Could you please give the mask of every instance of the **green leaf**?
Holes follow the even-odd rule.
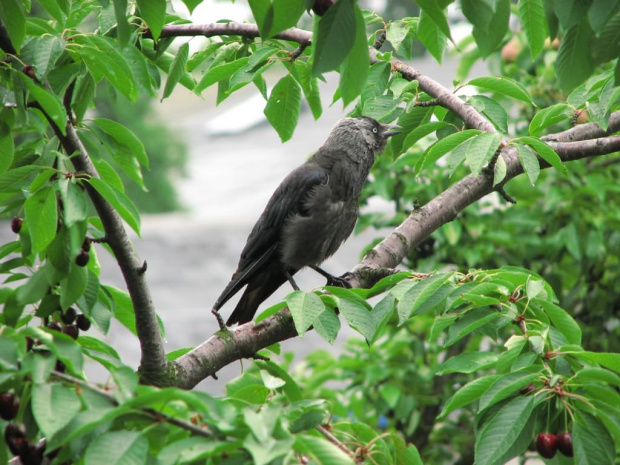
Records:
[[[457,132],[446,137],[440,140],[428,148],[423,157],[418,163],[416,167],[416,172],[420,172],[434,165],[437,160],[447,153],[454,150],[469,139],[482,133],[481,131],[474,129],[468,129],[466,130]]]
[[[292,75],[289,74],[278,81],[272,91],[266,106],[264,112],[269,122],[278,133],[282,142],[285,142],[291,138],[297,125],[301,104],[301,90],[299,85],[295,80]]]
[[[562,308],[550,302],[543,300],[536,299],[531,302],[539,305],[545,312],[553,324],[564,336],[569,344],[581,345],[582,332],[577,322]]]
[[[620,11],[618,11],[608,22],[598,38],[595,39],[592,46],[592,53],[595,60],[599,63],[604,63],[620,56]]]
[[[469,334],[490,323],[491,323],[503,316],[498,312],[490,310],[488,307],[476,308],[468,312],[449,328],[448,337],[446,341],[446,346],[450,346]]]
[[[587,17],[588,10],[593,0],[566,0],[562,2],[560,9],[557,7],[561,5],[555,5],[554,11],[558,18],[563,29],[565,30],[580,22],[582,19]]]
[[[33,386],[32,395],[32,412],[36,420],[39,427],[46,436],[51,436],[71,421],[71,420],[81,408],[81,403],[74,389],[70,388],[58,383],[50,384],[37,384]]]
[[[305,0],[250,0],[249,3],[263,39],[267,39],[272,37],[287,29],[296,25],[305,10]]]
[[[494,176],[493,185],[494,187],[505,179],[507,172],[507,166],[505,161],[502,155],[500,154],[496,161],[494,168]]]
[[[60,281],[61,289],[60,303],[63,310],[65,310],[76,302],[84,293],[87,287],[88,279],[88,272],[87,268],[78,266],[73,263],[71,266],[69,273],[65,278]]]
[[[84,36],[76,35],[73,40],[79,47],[66,48],[83,61],[96,82],[106,79],[131,102],[135,102],[138,95],[136,84],[131,68],[126,60],[115,47],[115,43],[111,39],[94,35]]]
[[[499,379],[501,375],[488,375],[475,379],[462,387],[448,400],[438,418],[442,418],[454,410],[461,408],[477,400],[487,391],[489,387]]]
[[[325,307],[319,296],[311,292],[295,291],[288,295],[285,299],[294,321],[297,332],[301,337],[310,328],[318,317],[325,309]]]
[[[508,459],[504,455],[509,451],[522,432],[529,420],[534,408],[537,404],[537,399],[532,396],[525,397],[521,396],[514,399],[499,410],[499,412],[488,421],[476,436],[475,453],[475,461],[477,465],[495,464],[500,459],[505,462],[503,459]]]
[[[356,465],[351,457],[335,445],[323,438],[314,436],[304,435],[295,435],[295,449],[304,454],[306,454],[313,458],[317,464],[344,465]]]
[[[579,411],[575,416],[575,420],[572,431],[575,462],[581,465],[591,465],[614,464],[616,452],[615,445],[606,428],[599,419],[585,412]]]
[[[481,173],[483,167],[493,156],[497,150],[502,139],[501,135],[488,132],[485,132],[472,138],[470,143],[466,152],[466,159],[475,178]]]
[[[502,133],[507,134],[508,132],[508,116],[504,107],[491,98],[481,95],[475,95],[468,100],[469,103],[480,112]]]
[[[354,5],[356,27],[354,43],[351,50],[342,63],[340,71],[340,78],[339,87],[344,106],[346,106],[360,95],[366,84],[370,62],[365,25],[362,13],[357,5]]]
[[[313,74],[319,74],[334,70],[344,61],[354,45],[357,33],[355,0],[339,0],[328,9],[324,16],[320,17],[316,16],[314,21],[319,24],[314,26],[316,31],[314,35],[312,56],[313,66]]]
[[[417,31],[417,37],[436,60],[441,64],[444,49],[446,48],[447,42],[447,37],[437,25],[433,21],[426,12],[427,11],[422,10]]]
[[[173,61],[169,71],[168,77],[161,100],[162,100],[170,96],[176,85],[186,71],[186,65],[189,54],[189,44],[187,43],[182,44],[177,53]]]
[[[516,147],[518,153],[518,157],[521,164],[532,185],[535,185],[540,173],[540,165],[536,156],[528,146],[518,144],[514,147]]]
[[[410,288],[399,300],[398,305],[399,325],[401,325],[411,317],[429,310],[439,303],[432,298],[451,277],[453,273],[437,273],[420,281]],[[428,301],[431,305],[426,305]]]
[[[140,236],[140,215],[137,209],[131,200],[122,192],[118,190],[103,180],[98,178],[91,178],[88,181],[97,191],[119,214],[136,233]]]
[[[512,396],[534,381],[540,376],[540,372],[543,370],[543,366],[535,367],[529,367],[502,376],[480,397],[479,411],[485,410],[503,400]]]
[[[314,328],[319,335],[329,343],[333,344],[341,327],[340,320],[336,314],[330,309],[325,309],[316,319],[314,322]]]
[[[50,288],[47,277],[47,270],[43,267],[33,273],[28,282],[18,288],[16,294],[17,302],[21,305],[31,304],[40,301],[47,293]]]
[[[604,26],[610,19],[620,6],[620,0],[594,0],[588,12],[588,15],[593,31],[602,31]]]
[[[569,29],[566,33],[561,42],[556,61],[556,71],[559,83],[562,90],[568,92],[586,80],[592,74],[594,67],[591,50],[592,33],[587,17],[583,17],[581,21]]]
[[[59,37],[46,35],[34,39],[24,47],[24,52],[33,45],[32,55],[35,75],[39,80],[43,81],[49,71],[53,69],[56,62],[64,50],[65,46],[64,40]]]
[[[472,32],[479,50],[484,59],[497,49],[502,42],[508,30],[508,22],[510,15],[510,0],[494,0],[495,4],[490,17],[489,23],[483,27],[475,25]]]
[[[86,450],[85,455],[85,465],[139,465],[146,464],[149,444],[145,435],[135,431],[121,430],[106,432],[100,435],[96,435]]]
[[[2,153],[2,157],[0,157],[0,174],[6,172],[11,165],[13,161],[14,153],[14,145],[12,132],[10,127],[4,122],[0,120],[0,153]]]
[[[208,87],[218,82],[228,78],[240,69],[248,65],[250,57],[244,57],[234,61],[211,67],[203,76],[194,89],[194,93],[200,93]]]
[[[4,173],[0,174],[0,191],[7,191],[14,186],[18,184],[26,178],[35,172],[43,169],[46,167],[31,165],[25,165],[8,171]]]
[[[616,353],[594,352],[584,351],[582,352],[572,352],[571,355],[577,359],[585,361],[589,363],[595,363],[599,364],[619,373],[620,373],[620,354]]]
[[[421,139],[426,136],[436,131],[445,127],[449,126],[449,124],[445,122],[441,121],[436,121],[424,124],[412,130],[406,137],[403,143],[403,149],[407,149],[410,148]]]
[[[54,190],[50,187],[46,187],[41,189],[27,199],[24,206],[26,219],[28,223],[33,252],[37,253],[45,249],[53,239],[56,233],[57,223],[57,209],[56,196]]]
[[[544,42],[548,32],[543,3],[543,0],[520,0],[518,6],[519,15],[528,40],[532,61],[536,58],[542,50],[544,46]]]
[[[86,220],[88,211],[88,199],[86,193],[76,184],[67,179],[59,181],[59,190],[62,202],[63,202],[63,217],[64,223],[67,227],[71,227],[74,224]]]
[[[587,367],[578,371],[571,381],[577,384],[591,382],[608,384],[613,386],[620,387],[620,376],[612,371],[606,369],[594,367]]]
[[[115,16],[117,23],[117,34],[120,44],[123,46],[127,44],[129,40],[130,32],[129,25],[127,19],[127,0],[113,0]]]
[[[435,0],[415,0],[420,7],[424,14],[428,16],[442,33],[444,35],[452,40],[450,30],[445,12],[439,2]]]
[[[514,142],[525,144],[533,148],[541,158],[542,158],[553,167],[557,169],[564,174],[568,174],[568,171],[559,156],[551,147],[541,140],[531,137],[526,136],[514,140]]]
[[[93,123],[120,145],[127,149],[129,153],[136,158],[142,166],[149,168],[149,162],[144,145],[132,131],[128,129],[123,125],[113,120],[102,118],[95,118]]]
[[[530,123],[529,132],[531,136],[538,137],[542,134],[543,129],[569,119],[573,116],[574,110],[572,106],[564,103],[559,103],[546,108],[536,113]]]
[[[530,95],[526,88],[521,84],[509,78],[501,76],[486,76],[484,77],[474,78],[467,83],[467,85],[471,85],[509,96],[528,103],[534,104]]]
[[[110,295],[114,303],[114,317],[133,334],[137,335],[135,319],[135,314],[132,301],[127,293],[111,286],[102,286]]]
[[[67,116],[66,111],[60,99],[57,95],[53,94],[42,87],[38,86],[33,80],[24,75],[19,75],[28,89],[32,97],[38,102],[45,113],[56,125],[62,134],[65,136],[66,132]]]
[[[343,317],[346,319],[350,326],[364,336],[367,340],[371,340],[374,334],[376,328],[367,303],[363,300],[345,298],[347,297],[338,296],[337,299],[338,309]]]
[[[2,0],[0,3],[0,20],[6,28],[13,46],[18,53],[26,34],[26,24],[24,12],[22,8],[22,2],[18,0]]]
[[[471,373],[491,367],[495,364],[499,356],[497,353],[481,352],[466,352],[450,358],[437,367],[436,371],[436,375],[441,376],[450,373]]]
[[[145,21],[151,32],[155,41],[158,40],[165,21],[166,7],[166,0],[136,0],[140,15]]]

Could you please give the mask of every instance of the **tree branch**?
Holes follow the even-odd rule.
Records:
[[[399,60],[391,59],[391,67],[400,73],[406,80],[418,80],[420,89],[439,100],[440,104],[457,114],[465,123],[467,127],[481,130],[496,133],[496,128],[470,105],[466,103],[442,85]],[[195,24],[173,25],[164,26],[161,32],[161,37],[194,36],[200,35],[208,37],[225,35],[255,38],[261,37],[257,26],[252,24],[232,23],[216,23],[199,25]],[[273,38],[300,43],[310,43],[312,38],[311,32],[295,28],[285,30]],[[369,49],[371,63],[384,62],[378,58],[378,52],[372,45]]]
[[[165,353],[159,329],[156,313],[142,267],[143,266],[136,254],[119,215],[113,207],[88,183],[83,183],[99,215],[105,230],[106,241],[112,250],[123,275],[133,304],[136,320],[136,328],[141,347],[141,364],[139,370],[142,378],[148,380],[151,373],[163,374],[168,366],[168,362]],[[73,125],[69,121],[66,127],[66,135],[63,135],[59,128],[40,106],[38,108],[46,117],[67,154],[72,155],[71,160],[76,170],[87,174],[92,177],[99,177],[97,172]]]
[[[352,287],[361,287],[360,277],[367,276],[369,271],[384,268],[393,268],[399,264],[409,252],[442,225],[455,219],[459,213],[471,204],[494,191],[493,174],[476,176],[469,175],[414,212],[388,236],[367,253],[363,260],[351,270],[352,276],[348,280]],[[187,354],[172,362],[175,371],[174,384],[179,387],[190,389],[204,379],[214,374],[221,368],[238,359],[249,358],[259,350],[269,345],[297,336],[292,318],[287,309],[255,325],[251,322],[241,326],[228,333],[219,332]],[[553,143],[549,144],[558,154],[563,161],[571,161],[620,151],[620,135],[605,138],[573,142]],[[507,165],[505,183],[524,172],[514,146],[507,146],[500,152]],[[541,160],[541,169],[551,166]]]
[[[593,122],[576,126],[565,131],[540,137],[544,142],[567,142],[599,138],[611,135],[616,132],[620,131],[620,110],[610,115],[608,128],[605,132],[598,124]]]

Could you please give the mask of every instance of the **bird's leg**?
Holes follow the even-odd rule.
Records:
[[[325,285],[346,288],[352,288],[348,281],[342,277],[337,277],[332,275],[321,268],[317,266],[313,265],[309,267],[311,268],[323,276],[327,279],[327,284]]]
[[[214,308],[212,308],[211,312],[216,318],[221,331],[226,331],[228,332],[229,330],[225,324],[224,320],[223,319],[219,313],[218,309]]]
[[[294,290],[299,291],[300,289],[294,280],[292,276],[287,270],[283,270],[283,272],[285,276],[293,288]]]

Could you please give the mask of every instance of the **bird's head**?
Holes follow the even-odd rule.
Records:
[[[399,133],[401,128],[397,125],[383,124],[370,117],[361,116],[359,117],[345,118],[339,121],[331,132],[330,139],[346,144],[349,148],[353,148],[357,146],[365,146],[374,154],[381,152],[384,149],[389,137]]]

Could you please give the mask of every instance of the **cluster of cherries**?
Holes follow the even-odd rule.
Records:
[[[26,431],[25,426],[19,423],[10,423],[5,427],[4,436],[5,442],[13,455],[18,457],[23,465],[40,465],[43,461],[45,450],[45,442],[41,441],[35,444],[29,442]],[[0,417],[5,420],[10,421],[16,417],[20,407],[20,399],[10,392],[0,393]],[[57,450],[47,454],[48,459],[53,459],[58,452]]]
[[[536,445],[537,451],[542,457],[550,459],[554,457],[558,449],[564,456],[573,457],[573,442],[571,432],[557,434],[551,433],[541,433],[537,436]]]

